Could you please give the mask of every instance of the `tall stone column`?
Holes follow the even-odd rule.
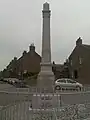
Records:
[[[43,22],[42,35],[42,63],[51,63],[51,52],[50,39],[50,19],[51,11],[49,9],[49,4],[47,3],[46,2],[43,6],[43,12],[42,10],[43,16]]]
[[[43,5],[43,9],[42,13],[43,17],[43,27],[42,31],[43,29],[42,34],[42,57],[41,66],[41,70],[38,76],[38,83],[37,83],[39,87],[43,87],[46,88],[44,87],[51,88],[52,88],[54,81],[55,77],[54,79],[54,75],[52,71],[51,55],[51,50],[50,35],[50,18],[51,12],[49,8],[49,4],[48,3],[44,3]]]

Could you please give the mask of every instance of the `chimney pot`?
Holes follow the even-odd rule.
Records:
[[[33,43],[32,43],[29,48],[29,51],[31,51],[35,52],[35,47]]]
[[[82,45],[82,41],[81,37],[79,37],[76,42],[76,46],[81,45]]]

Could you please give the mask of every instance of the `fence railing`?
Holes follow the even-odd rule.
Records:
[[[0,110],[0,120],[83,120],[89,118],[90,118],[90,103],[86,103],[88,102],[81,104],[76,104],[65,106],[60,106],[56,108],[48,109],[35,109],[30,107],[31,105],[31,101],[27,100],[23,100],[21,101],[16,101],[12,104],[5,106]]]

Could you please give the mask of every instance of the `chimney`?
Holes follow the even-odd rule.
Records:
[[[81,37],[79,37],[76,42],[76,46],[82,45],[82,41]]]
[[[28,51],[24,51],[23,54],[23,56],[25,56],[27,52]]]
[[[35,48],[34,44],[31,44],[29,47],[29,51],[31,52],[35,52]]]
[[[17,57],[14,57],[14,61],[18,60],[17,59]]]

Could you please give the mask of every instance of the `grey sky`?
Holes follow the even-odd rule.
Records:
[[[0,69],[3,69],[11,60],[15,56],[20,57],[23,51],[24,50],[28,50],[29,45],[33,42],[34,42],[36,47],[36,51],[40,54],[41,54],[42,26],[42,14],[41,9],[42,11],[42,4],[46,1],[44,0],[0,0],[0,57]],[[89,14],[90,8],[90,0],[48,0],[50,4],[50,7],[52,11],[51,22],[51,33],[52,53],[52,60],[53,60],[57,63],[63,63],[64,60],[68,57],[72,50],[75,46],[76,39],[80,36],[83,38],[83,43],[90,44],[90,12]]]

